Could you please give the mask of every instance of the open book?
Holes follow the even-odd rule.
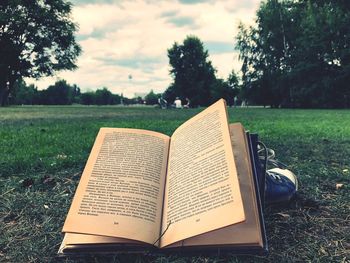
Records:
[[[226,106],[224,100],[220,100],[180,126],[171,137],[152,131],[117,128],[101,128],[94,145],[77,189],[63,228],[65,235],[59,253],[63,254],[87,252],[124,252],[130,250],[144,250],[150,247],[155,247],[170,251],[180,248],[222,247],[233,246],[251,248],[263,248],[263,240],[258,200],[255,187],[247,140],[243,127],[238,124],[229,127],[227,117]]]

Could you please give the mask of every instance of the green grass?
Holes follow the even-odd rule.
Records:
[[[165,257],[116,256],[92,257],[77,260],[57,259],[56,253],[62,237],[60,232],[73,195],[96,135],[100,127],[124,127],[145,129],[157,131],[170,135],[183,122],[200,111],[196,109],[184,110],[162,110],[145,107],[86,107],[82,106],[54,107],[36,106],[38,107],[20,107],[0,108],[0,262],[186,262],[349,262],[350,258],[350,193],[350,110],[290,110],[268,109],[229,109],[230,122],[242,122],[245,127],[253,132],[258,132],[262,140],[270,147],[275,149],[280,160],[288,164],[290,169],[295,172],[300,180],[300,193],[296,201],[289,206],[266,209],[266,224],[270,250],[269,256],[265,257],[242,256],[236,257],[194,257],[188,258],[179,256]],[[345,185],[339,189],[335,188],[338,182]]]

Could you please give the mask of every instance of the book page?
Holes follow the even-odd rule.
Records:
[[[93,244],[97,245],[106,244],[141,244],[145,245],[145,243],[133,240],[123,238],[113,237],[102,236],[96,235],[84,234],[66,233],[64,237],[64,241],[65,245],[72,245]]]
[[[169,141],[169,137],[159,133],[144,130],[109,128],[101,128],[96,140],[79,184],[63,228],[63,232],[99,235],[131,239],[152,244],[157,240],[160,234],[161,219]]]
[[[264,244],[261,230],[263,222],[260,222],[259,215],[258,197],[256,191],[252,166],[252,161],[249,154],[249,147],[246,134],[243,126],[239,123],[229,125],[230,130],[231,142],[237,170],[246,219],[244,222],[232,225],[180,241],[170,245],[168,247],[176,248],[197,246],[216,247],[245,246],[250,248],[254,247],[258,247],[262,248]]]
[[[233,155],[227,119],[226,106],[224,100],[220,100],[182,125],[176,130],[171,138],[164,204],[162,227],[163,236],[161,240],[161,248],[175,242],[243,221],[245,219],[241,195],[239,187],[237,172]]]

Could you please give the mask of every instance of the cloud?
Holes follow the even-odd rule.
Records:
[[[154,68],[160,64],[161,60],[157,58],[126,58],[122,59],[104,58],[106,57],[98,59],[103,63],[102,64],[119,66],[132,69],[141,69],[145,72],[149,72],[154,69]]]
[[[237,74],[240,70],[241,64],[238,60],[238,52],[228,52],[226,53],[214,54],[209,56],[209,60],[211,60],[214,66],[218,71],[216,76],[223,79],[227,79],[229,75],[232,71],[233,69]],[[220,69],[218,70],[217,66],[215,65],[220,65]]]
[[[71,2],[72,2],[74,6],[82,5],[93,4],[118,4],[122,2],[123,1],[117,0],[71,0]]]
[[[188,26],[194,28],[196,26],[195,19],[191,17],[187,16],[177,17],[174,16],[169,18],[168,17],[167,22],[168,22],[178,27]]]
[[[209,2],[211,1],[201,0],[179,0],[180,3],[185,4],[196,4],[205,2]]]
[[[229,53],[227,52],[233,53],[234,51],[234,46],[232,42],[213,41],[208,41],[204,43],[205,48],[209,49],[211,54]]]
[[[105,86],[115,93],[123,93],[131,98],[135,92],[148,92],[152,89],[156,92],[162,92],[168,87],[172,80],[169,74],[167,51],[175,42],[181,43],[189,35],[194,35],[200,38],[209,52],[209,57],[217,71],[219,77],[226,78],[233,69],[238,70],[241,63],[238,59],[238,53],[234,50],[235,38],[238,22],[250,23],[252,22],[260,0],[202,0],[183,0],[177,1],[157,0],[71,0],[74,3],[72,17],[79,25],[77,39],[83,49],[83,53],[79,58],[77,64],[79,68],[74,72],[64,71],[51,78],[45,78],[35,83],[40,88],[45,88],[60,78],[66,79],[71,84],[75,83],[84,91],[97,89]],[[127,78],[130,74],[134,77],[131,81]],[[28,83],[33,83],[31,79]]]
[[[170,11],[168,11],[161,13],[160,17],[164,18],[165,16],[165,18],[168,17],[173,17],[177,15],[178,13],[178,11],[174,10]]]

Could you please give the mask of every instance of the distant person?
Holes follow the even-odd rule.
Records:
[[[182,108],[182,103],[180,99],[178,98],[180,97],[176,97],[175,102],[174,100],[175,108],[180,109]]]
[[[186,109],[190,108],[190,102],[189,98],[186,97],[185,102],[186,100],[186,105],[185,103],[184,108],[188,108]]]
[[[234,98],[234,107],[237,107],[238,105],[238,98],[236,95]]]
[[[161,109],[167,109],[167,101],[162,97],[161,96],[158,100],[158,102],[160,106]]]

